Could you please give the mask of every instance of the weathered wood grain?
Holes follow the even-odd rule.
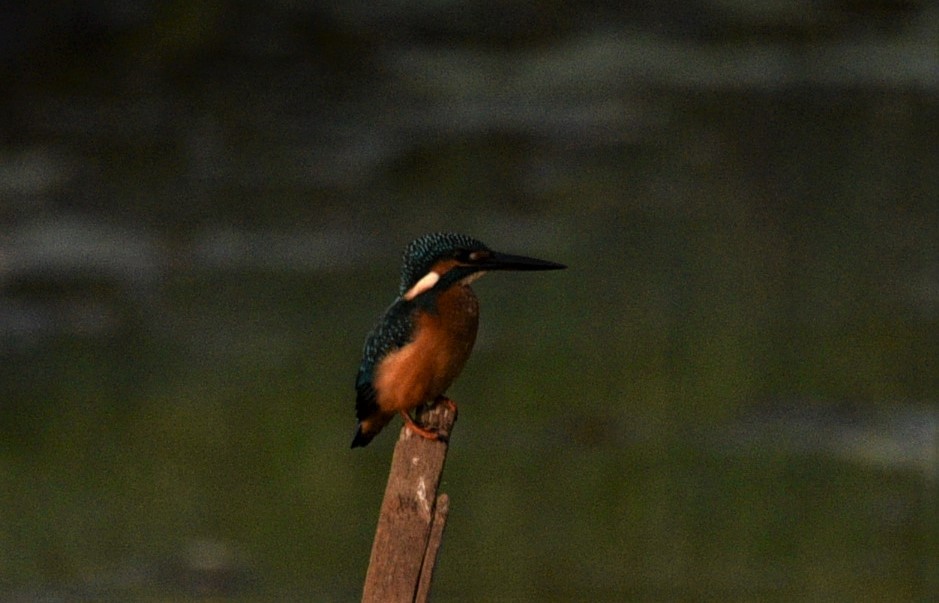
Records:
[[[438,496],[437,491],[446,458],[448,443],[442,440],[434,441],[422,438],[403,426],[393,454],[389,476],[382,504],[364,587],[362,600],[366,603],[426,602],[449,508],[449,499],[444,495]],[[417,419],[422,425],[450,435],[457,413],[445,404],[438,404],[434,407],[421,409]]]

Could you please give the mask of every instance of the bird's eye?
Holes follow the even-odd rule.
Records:
[[[489,254],[485,251],[480,250],[478,251],[474,251],[468,254],[468,259],[475,262],[486,258]]]

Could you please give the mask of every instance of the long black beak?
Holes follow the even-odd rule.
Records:
[[[505,270],[528,271],[551,270],[566,269],[565,265],[549,261],[524,256],[505,254],[496,252],[492,252],[489,256],[481,260],[477,265],[484,270]]]

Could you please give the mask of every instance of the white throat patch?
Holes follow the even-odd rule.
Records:
[[[403,296],[403,299],[410,301],[419,295],[431,289],[440,279],[440,275],[434,271],[430,271],[413,285]]]
[[[473,273],[459,281],[461,285],[468,285],[474,282],[486,274],[486,271],[480,271]]]

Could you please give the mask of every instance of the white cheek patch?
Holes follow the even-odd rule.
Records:
[[[403,295],[403,299],[410,301],[419,295],[429,290],[439,281],[440,277],[438,273],[431,271],[423,277]]]

